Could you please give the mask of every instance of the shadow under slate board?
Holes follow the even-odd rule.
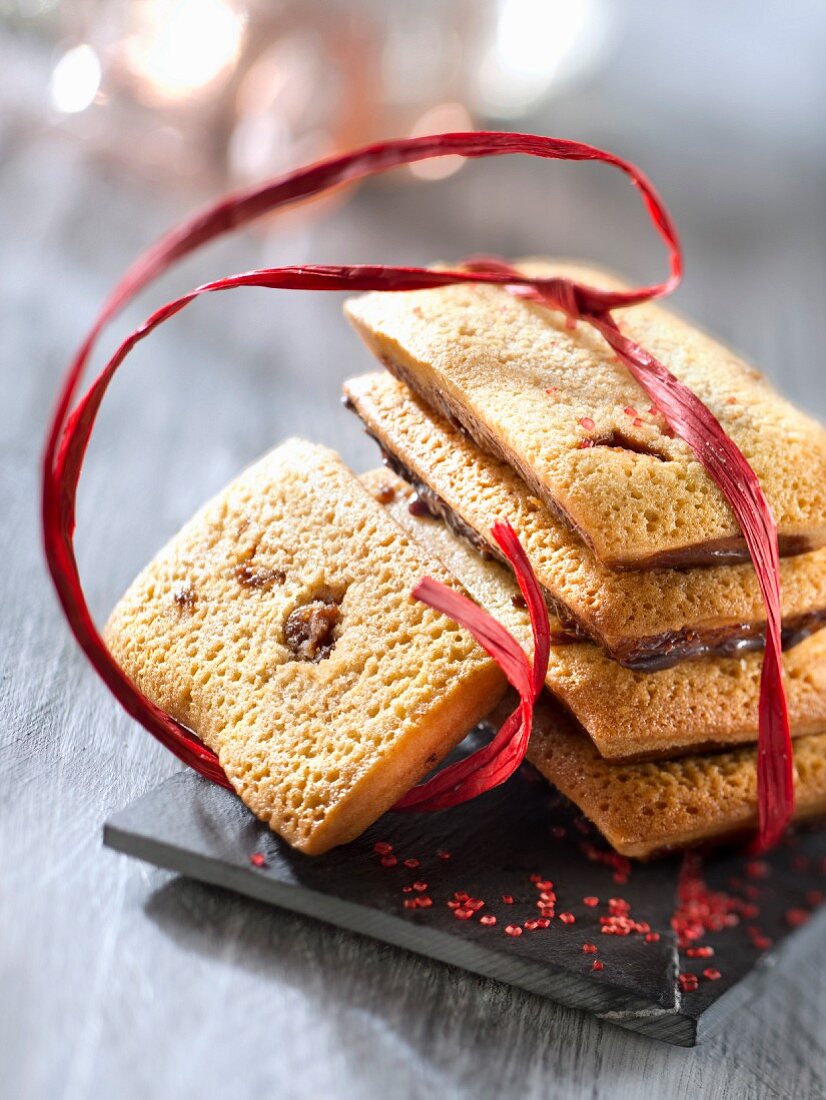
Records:
[[[701,861],[701,898],[686,908],[685,874],[680,857],[634,865],[613,856],[573,807],[561,800],[525,766],[504,786],[460,807],[435,814],[388,814],[354,843],[313,859],[297,854],[255,818],[235,796],[190,772],[179,773],[116,815],[105,825],[104,842],[110,847],[190,877],[337,925],[521,988],[672,1044],[694,1045],[757,992],[781,954],[796,954],[826,932],[820,900],[826,888],[826,833],[800,833],[764,860],[749,859],[740,852],[719,852]],[[673,926],[683,930],[681,950]],[[699,905],[701,927],[694,927]]]

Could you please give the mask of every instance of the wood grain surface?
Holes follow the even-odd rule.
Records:
[[[698,1050],[672,1049],[502,986],[332,928],[169,875],[101,848],[103,819],[179,767],[117,708],[69,637],[44,574],[37,525],[37,466],[44,425],[60,374],[108,286],[135,253],[201,196],[141,185],[94,161],[58,133],[0,127],[0,310],[3,349],[0,384],[0,1094],[12,1098],[161,1097],[601,1097],[826,1097],[826,943],[816,942],[774,975],[768,993]],[[254,291],[197,304],[137,351],[115,383],[91,448],[79,511],[80,561],[96,613],[102,617],[139,567],[198,505],[246,463],[291,432],[323,441],[361,469],[375,461],[374,451],[339,405],[340,382],[368,365],[366,355],[341,318],[339,297]],[[676,81],[643,66],[649,44],[641,16],[634,73],[622,54],[597,83],[555,105],[533,126],[614,147],[644,165],[672,205],[687,248],[687,278],[675,303],[759,362],[791,396],[822,418],[826,413],[826,216],[822,98],[794,100],[812,112],[800,137],[783,116],[784,69],[768,66],[766,103],[777,102],[777,142],[758,102],[754,129],[744,127],[720,56],[705,57],[695,79],[723,93],[720,105],[673,98]],[[448,259],[478,250],[580,254],[649,279],[663,268],[633,195],[596,167],[476,164],[433,188],[371,186],[320,221],[292,218],[208,251],[145,296],[128,318],[135,322],[168,295],[209,277],[267,262]],[[691,5],[699,24],[709,4]],[[675,72],[691,68],[677,50]]]

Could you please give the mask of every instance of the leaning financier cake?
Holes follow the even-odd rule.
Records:
[[[445,569],[404,533],[334,453],[320,446],[292,439],[251,467],[196,515],[137,578],[113,612],[104,635],[114,657],[145,695],[214,749],[229,780],[245,803],[296,849],[315,855],[356,837],[432,769],[499,700],[506,686],[501,671],[463,628],[409,596],[412,588],[425,574],[457,587]]]
[[[582,536],[600,560],[613,569],[700,565],[742,560],[748,557],[740,527],[721,493],[684,441],[674,436],[649,399],[601,337],[587,325],[569,326],[564,315],[494,286],[462,283],[414,292],[374,293],[348,301],[347,315],[378,358],[432,407],[450,417],[483,449],[515,469],[537,497]],[[814,549],[826,543],[826,430],[785,401],[750,365],[694,327],[653,304],[615,311],[621,331],[659,359],[708,406],[751,464],[771,506],[778,528],[781,553],[787,555]],[[565,276],[591,286],[618,287],[617,280],[599,270],[559,262],[524,261],[513,266],[526,276]]]

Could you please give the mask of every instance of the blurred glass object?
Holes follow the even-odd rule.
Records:
[[[570,83],[598,66],[610,39],[610,11],[600,0],[498,0],[495,30],[475,71],[475,99],[482,111],[497,119],[512,119],[540,106],[550,92]]]
[[[136,91],[152,105],[194,96],[229,75],[240,54],[246,17],[245,13],[227,0],[144,0],[134,5],[136,16],[124,42],[124,55],[129,68],[136,78]]]
[[[92,104],[100,86],[102,72],[99,59],[92,47],[86,44],[81,44],[66,51],[56,63],[51,75],[50,87],[51,101],[56,111],[68,114],[76,113],[84,110]]]
[[[611,28],[606,0],[230,0],[0,0],[3,23],[47,43],[53,51],[48,91],[39,109],[45,121],[100,155],[170,184],[176,180],[212,187],[226,182],[243,184],[360,143],[384,137],[473,128],[488,123],[513,124],[542,105],[559,88],[590,73],[604,56]],[[440,178],[462,167],[458,157],[418,165],[391,178]]]

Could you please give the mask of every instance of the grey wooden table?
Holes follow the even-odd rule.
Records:
[[[37,527],[37,465],[44,423],[60,372],[110,282],[134,254],[189,205],[193,197],[146,190],[86,159],[82,150],[46,131],[26,133],[5,125],[0,133],[0,310],[3,353],[0,392],[0,1094],[12,1098],[468,1096],[589,1097],[819,1097],[826,1096],[826,944],[817,944],[774,976],[769,992],[708,1045],[692,1051],[664,1047],[494,983],[152,869],[100,848],[103,819],[176,769],[176,763],[119,711],[71,641],[44,576]],[[823,350],[826,339],[826,162],[821,115],[823,83],[808,29],[771,24],[796,58],[793,76],[766,31],[757,59],[736,87],[707,28],[700,55],[686,32],[656,64],[650,57],[651,36],[672,37],[652,7],[634,3],[625,56],[618,53],[598,81],[556,104],[536,126],[608,144],[641,162],[664,189],[687,241],[688,276],[678,304],[754,357],[810,410],[826,416]],[[80,510],[80,559],[95,609],[101,618],[136,570],[210,492],[287,433],[300,433],[335,446],[358,468],[374,462],[373,451],[337,401],[340,381],[369,362],[340,317],[338,298],[254,291],[197,305],[135,354],[114,387],[90,453]],[[365,190],[323,222],[293,223],[216,247],[147,296],[129,319],[202,278],[268,261],[451,258],[482,248],[513,254],[546,250],[592,256],[646,278],[659,272],[656,247],[623,184],[590,167],[511,164],[472,166],[434,190],[376,187]]]

